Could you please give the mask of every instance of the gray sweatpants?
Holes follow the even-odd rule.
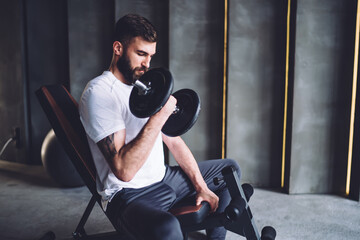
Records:
[[[108,205],[106,212],[110,219],[117,224],[117,228],[126,230],[137,239],[141,240],[150,239],[179,240],[183,238],[179,222],[173,215],[168,212],[171,207],[180,205],[191,200],[194,204],[196,193],[192,184],[189,179],[179,166],[171,167],[167,166],[165,177],[161,182],[139,189],[133,189],[127,188],[123,189],[117,193]],[[217,160],[210,160],[198,163],[200,171],[210,190],[219,196],[219,204],[217,212],[223,212],[230,201],[230,195],[223,181],[217,186],[213,182],[214,177],[222,177],[221,170],[227,166],[233,166],[236,170],[240,178],[240,169],[237,163],[230,159],[219,159]],[[207,239],[225,240],[226,230],[222,227],[211,229],[207,229]]]

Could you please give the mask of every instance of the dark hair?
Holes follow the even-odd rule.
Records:
[[[150,21],[143,17],[139,15],[135,14],[128,14],[119,19],[116,24],[115,29],[114,37],[114,41],[118,41],[122,43],[125,47],[130,42],[132,38],[140,36],[145,40],[151,42],[157,42],[157,32],[155,28]]]

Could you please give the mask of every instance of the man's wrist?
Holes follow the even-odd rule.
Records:
[[[168,118],[168,116],[164,114],[160,113],[162,112],[157,112],[157,113],[152,116],[151,116],[149,120],[155,121],[153,122],[158,126],[162,128],[162,127],[166,122]]]
[[[195,186],[194,184],[195,191],[198,193],[201,193],[209,191],[209,189],[205,182],[203,184],[199,184]]]

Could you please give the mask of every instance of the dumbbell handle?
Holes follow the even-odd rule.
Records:
[[[142,95],[146,95],[151,88],[152,87],[148,86],[139,80],[136,80],[133,84],[133,86],[137,88],[139,90],[139,94]]]
[[[176,105],[174,110],[172,114],[177,114],[180,110],[180,108]]]
[[[136,80],[133,84],[133,86],[137,88],[139,90],[139,94],[142,95],[146,95],[151,88],[152,87],[148,86],[139,80]],[[172,114],[177,114],[180,110],[181,109],[177,106],[175,106],[175,108]]]
[[[177,114],[180,110],[180,109],[176,104],[175,108],[172,113],[173,115]]]

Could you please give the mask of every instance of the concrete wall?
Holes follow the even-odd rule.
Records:
[[[70,87],[71,93],[78,102],[83,91],[88,81],[99,75],[109,67],[112,55],[112,37],[114,17],[114,3],[111,1],[92,0],[86,1],[86,5],[83,0],[68,0],[68,21],[69,43],[69,60],[70,82]]]
[[[26,56],[22,56],[26,59],[27,71],[27,79],[28,87],[27,91],[29,97],[25,111],[29,111],[29,128],[30,136],[29,143],[30,147],[29,162],[34,163],[41,163],[40,152],[43,140],[48,132],[51,128],[49,123],[35,95],[35,91],[43,85],[50,84],[59,83],[69,87],[69,69],[68,46],[67,3],[63,1],[31,0],[33,1],[25,1],[25,12]]]
[[[283,116],[282,112],[284,85],[284,70],[285,48],[283,23],[284,19],[284,4],[280,1],[229,1],[229,47],[228,90],[227,131],[227,156],[236,160],[242,169],[243,181],[252,183],[259,186],[278,186],[280,180],[281,140]]]
[[[1,93],[0,97],[3,108],[1,112],[2,125],[1,136],[1,141],[8,140],[13,127],[20,127],[22,148],[18,149],[9,148],[3,157],[11,161],[35,164],[40,163],[40,151],[43,139],[50,129],[50,125],[37,100],[34,93],[43,84],[61,83],[68,84],[68,58],[67,15],[66,2],[55,1],[34,0],[30,2],[26,1],[12,1],[2,5],[1,12],[1,29],[4,34],[1,38],[1,58],[2,63],[0,67],[1,85]]]
[[[353,3],[340,1],[298,1],[297,9],[295,51],[293,110],[291,161],[289,193],[306,193],[343,191],[345,184],[349,123],[350,125],[349,115],[352,78],[353,52],[354,39],[353,35],[355,30],[354,25]]]
[[[356,1],[337,1],[292,1],[291,17],[295,19],[290,28],[292,32],[290,43],[290,62],[288,112],[288,132],[286,138],[287,155],[285,167],[287,172],[285,180],[286,190],[291,193],[344,192],[348,151],[353,57],[354,53],[354,41]],[[230,1],[229,40],[229,63],[227,129],[227,156],[237,160],[243,171],[243,180],[259,186],[280,186],[283,121],[284,112],[285,74],[286,23],[287,1]]]
[[[12,14],[15,12],[22,12],[22,5],[17,1],[12,1],[0,8],[0,16],[7,21],[0,21],[0,30],[3,34],[0,38],[0,117],[1,126],[0,131],[0,150],[3,147],[7,140],[13,136],[13,128],[20,127],[21,131],[21,137],[25,140],[25,132],[26,114],[24,106],[26,101],[26,97],[24,94],[24,82],[22,54],[22,23],[23,19],[21,14]],[[26,156],[25,145],[26,141],[22,141],[23,145],[22,149],[17,149],[13,143],[11,143],[1,157],[3,159],[19,162],[26,162]]]
[[[196,91],[199,95],[201,99],[201,110],[199,118],[197,122],[191,130],[183,136],[184,139],[190,147],[195,157],[199,161],[221,157],[221,138],[222,96],[223,42],[223,27],[224,9],[222,1],[210,1],[203,0],[199,1],[170,1],[169,51],[170,59],[170,68],[175,80],[175,85],[174,90],[185,88],[190,88]]]

